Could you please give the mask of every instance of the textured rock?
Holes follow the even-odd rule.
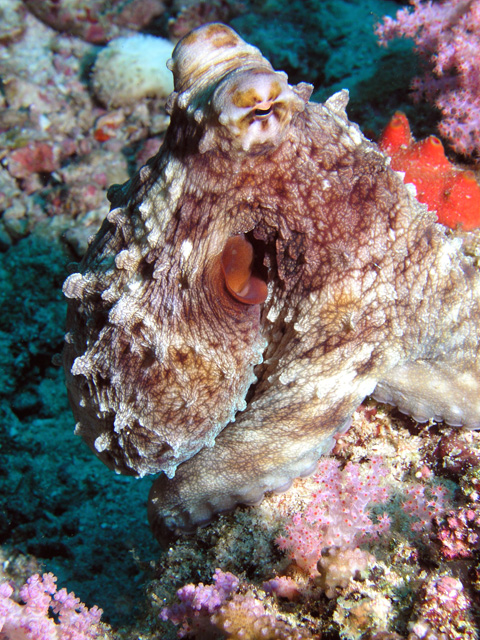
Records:
[[[324,104],[308,103],[312,87],[303,83],[293,87],[262,56],[227,27],[213,23],[190,33],[176,47],[171,64],[176,88],[169,100],[171,123],[159,153],[127,184],[111,189],[112,210],[80,266],[63,287],[70,301],[64,358],[69,394],[79,433],[102,460],[117,471],[141,476],[163,471],[151,490],[149,513],[152,528],[160,540],[208,521],[215,512],[260,500],[266,490],[284,490],[295,476],[308,474],[333,443],[333,436],[348,427],[353,411],[369,393],[422,421],[432,418],[472,428],[480,427],[478,336],[480,281],[474,262],[463,254],[461,239],[448,235],[389,165],[389,161],[346,117],[347,92],[336,93]],[[249,242],[253,250],[253,265],[246,256]]]

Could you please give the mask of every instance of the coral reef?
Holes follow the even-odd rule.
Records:
[[[392,39],[399,37],[412,38],[415,42],[415,48],[424,61],[427,69],[424,76],[415,78],[412,84],[413,95],[417,101],[424,98],[434,103],[443,114],[439,127],[441,134],[446,137],[454,150],[467,156],[478,156],[480,152],[480,104],[479,95],[480,75],[476,61],[480,55],[480,0],[446,0],[442,2],[428,2],[420,0],[409,0],[415,10],[405,8],[398,10],[395,20],[387,16],[376,27],[376,33],[381,44],[386,46]]]
[[[480,547],[480,541],[479,537],[480,529],[480,514],[478,509],[463,507],[455,511],[449,512],[444,519],[440,520],[436,533],[436,537],[440,544],[440,550],[443,556],[448,559],[472,557]]]
[[[27,582],[19,591],[19,597],[24,604],[19,604],[12,599],[13,588],[6,582],[0,584],[0,638],[7,640],[52,640],[56,639],[83,640],[93,640],[100,637],[105,638],[106,629],[102,629],[100,622],[102,610],[95,607],[89,609],[72,593],[68,593],[65,589],[57,590],[55,576],[49,572],[41,577],[37,574],[30,577]],[[51,611],[58,616],[58,625],[50,616]]]
[[[479,637],[472,623],[471,609],[472,605],[461,581],[449,575],[438,576],[429,576],[424,582],[420,590],[420,598],[415,608],[412,621],[409,625],[410,632],[408,640],[420,640],[424,639],[433,640],[453,639],[472,640]]]
[[[100,44],[131,30],[139,30],[147,26],[154,18],[163,13],[165,6],[163,0],[47,0],[41,3],[34,0],[24,0],[25,4],[34,15],[51,27],[62,32],[68,32],[89,42]]]
[[[213,628],[216,628],[224,632],[226,638],[234,640],[254,640],[261,638],[267,640],[300,640],[314,637],[305,629],[296,629],[278,614],[269,612],[261,600],[250,593],[248,585],[242,585],[247,589],[247,593],[238,593],[240,581],[232,574],[216,570],[213,579],[216,585],[190,584],[178,590],[177,595],[181,603],[164,608],[161,614],[162,620],[169,620],[177,625],[182,624],[178,637],[193,636],[199,640],[211,637]]]
[[[0,0],[0,7],[1,24],[0,29],[0,44],[4,45],[20,39],[25,30],[25,8],[20,0]]]
[[[141,154],[165,131],[167,118],[163,106],[166,98],[141,98],[136,93],[136,102],[129,107],[107,111],[98,105],[83,77],[88,60],[94,56],[95,48],[69,34],[59,35],[27,13],[23,17],[23,31],[20,38],[8,42],[0,49],[3,95],[0,111],[0,141],[3,164],[0,175],[1,194],[0,245],[4,250],[33,231],[36,225],[54,217],[59,230],[71,229],[66,237],[79,256],[85,252],[88,237],[95,233],[107,211],[105,204],[107,186],[127,180],[132,167],[136,169],[135,154]],[[117,71],[124,74],[126,70],[119,65]],[[163,77],[169,72],[164,68]]]
[[[169,604],[163,611],[162,617],[180,626],[180,634],[203,638],[221,618],[215,616],[222,608],[231,614],[241,611],[246,599],[261,619],[274,611],[277,620],[291,625],[300,633],[317,637],[322,633],[351,640],[366,638],[381,640],[415,640],[424,628],[428,638],[470,638],[476,609],[472,595],[456,579],[452,582],[454,589],[448,595],[445,569],[427,572],[422,568],[438,561],[437,520],[444,523],[439,507],[431,513],[423,513],[424,525],[421,532],[411,528],[408,516],[407,496],[403,494],[406,480],[417,467],[415,460],[419,453],[422,460],[424,445],[431,452],[430,440],[437,440],[432,433],[408,453],[407,439],[404,428],[394,434],[397,454],[389,457],[390,467],[385,473],[385,481],[392,491],[388,503],[372,509],[372,517],[386,508],[391,518],[391,527],[382,537],[381,544],[371,538],[366,540],[364,549],[352,548],[347,544],[325,550],[318,563],[318,571],[308,575],[294,563],[286,564],[284,560],[272,557],[268,560],[277,575],[265,581],[262,576],[268,576],[268,563],[256,577],[247,580],[216,570],[214,580],[218,575],[228,588],[223,590],[207,584],[189,584],[178,591],[179,605],[171,592],[167,597]],[[263,511],[259,520],[254,520],[247,535],[258,536],[259,523],[263,523],[267,531],[274,520],[282,519],[287,527],[296,514],[306,510],[311,496],[317,492],[322,479],[314,477],[297,480],[289,493],[269,498],[262,506],[273,511]],[[205,547],[206,538],[216,542],[209,563],[221,557],[221,565],[236,573],[240,567],[230,554],[221,554],[221,532],[227,526],[244,528],[238,512],[208,530],[194,544],[199,550]],[[185,556],[186,542],[178,542],[170,551],[157,568],[162,580],[153,588],[165,599],[165,578]],[[388,448],[378,440],[378,433],[369,442],[357,443],[364,477],[371,475],[376,466],[364,461],[365,453],[379,447],[385,455]],[[423,470],[411,484],[417,491],[425,483],[432,488],[433,478]],[[209,564],[199,559],[194,568],[208,581]],[[357,414],[352,432],[346,436],[354,439],[355,433],[367,435]],[[370,421],[378,428],[381,420],[392,418],[380,411],[379,418]],[[249,632],[250,620],[244,615],[244,628]],[[175,581],[182,582],[182,576],[175,572]],[[479,434],[466,434],[474,437],[478,444]],[[446,607],[441,608],[445,597]]]

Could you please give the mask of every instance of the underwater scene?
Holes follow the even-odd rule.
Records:
[[[474,640],[480,633],[480,0],[0,0],[0,640],[171,640],[175,638],[253,640]]]

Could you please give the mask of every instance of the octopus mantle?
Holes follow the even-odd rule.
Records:
[[[141,476],[163,472],[153,484],[148,512],[154,533],[162,540],[210,520],[214,513],[260,500],[265,491],[288,488],[293,478],[312,472],[320,455],[331,450],[334,435],[347,428],[354,410],[368,394],[392,404],[421,422],[432,419],[473,428],[480,428],[480,362],[479,353],[480,275],[471,259],[463,254],[461,240],[446,231],[415,197],[414,188],[389,167],[389,159],[346,118],[347,91],[337,93],[324,104],[310,103],[311,85],[290,86],[284,73],[274,71],[261,54],[224,25],[210,23],[181,39],[170,62],[176,86],[167,104],[171,120],[161,151],[128,183],[110,190],[112,209],[80,265],[63,286],[69,303],[64,359],[70,400],[78,431],[97,456],[115,471]]]

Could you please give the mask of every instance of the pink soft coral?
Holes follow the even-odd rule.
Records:
[[[19,595],[24,604],[19,604],[12,599],[13,589],[9,583],[5,582],[0,585],[0,640],[92,640],[100,636],[100,631],[98,625],[102,612],[98,607],[87,608],[73,593],[69,593],[64,589],[57,591],[56,578],[52,573],[46,573],[41,577],[37,574],[30,577],[27,582],[19,591]],[[51,615],[55,614],[58,620],[58,625]]]
[[[374,522],[370,516],[370,510],[375,504],[384,503],[389,499],[390,492],[382,480],[387,471],[379,460],[374,460],[363,468],[360,464],[348,462],[342,471],[339,462],[333,458],[322,458],[319,463],[317,472],[313,478],[317,486],[305,511],[295,514],[286,526],[286,535],[276,540],[281,549],[288,550],[298,566],[309,574],[317,573],[317,565],[324,549],[331,547],[353,548],[366,539],[371,539],[388,530],[390,526],[390,518],[385,514]]]
[[[478,64],[480,57],[480,0],[445,0],[441,2],[425,2],[421,0],[410,0],[415,10],[412,12],[405,8],[398,11],[395,20],[388,16],[383,18],[383,23],[376,25],[375,31],[381,44],[386,46],[388,42],[397,37],[412,38],[415,42],[417,51],[427,63],[427,69],[423,78],[415,78],[412,84],[414,98],[418,100],[423,97],[435,104],[444,115],[439,127],[441,134],[446,137],[457,152],[466,155],[478,155],[480,151],[480,72]]]

